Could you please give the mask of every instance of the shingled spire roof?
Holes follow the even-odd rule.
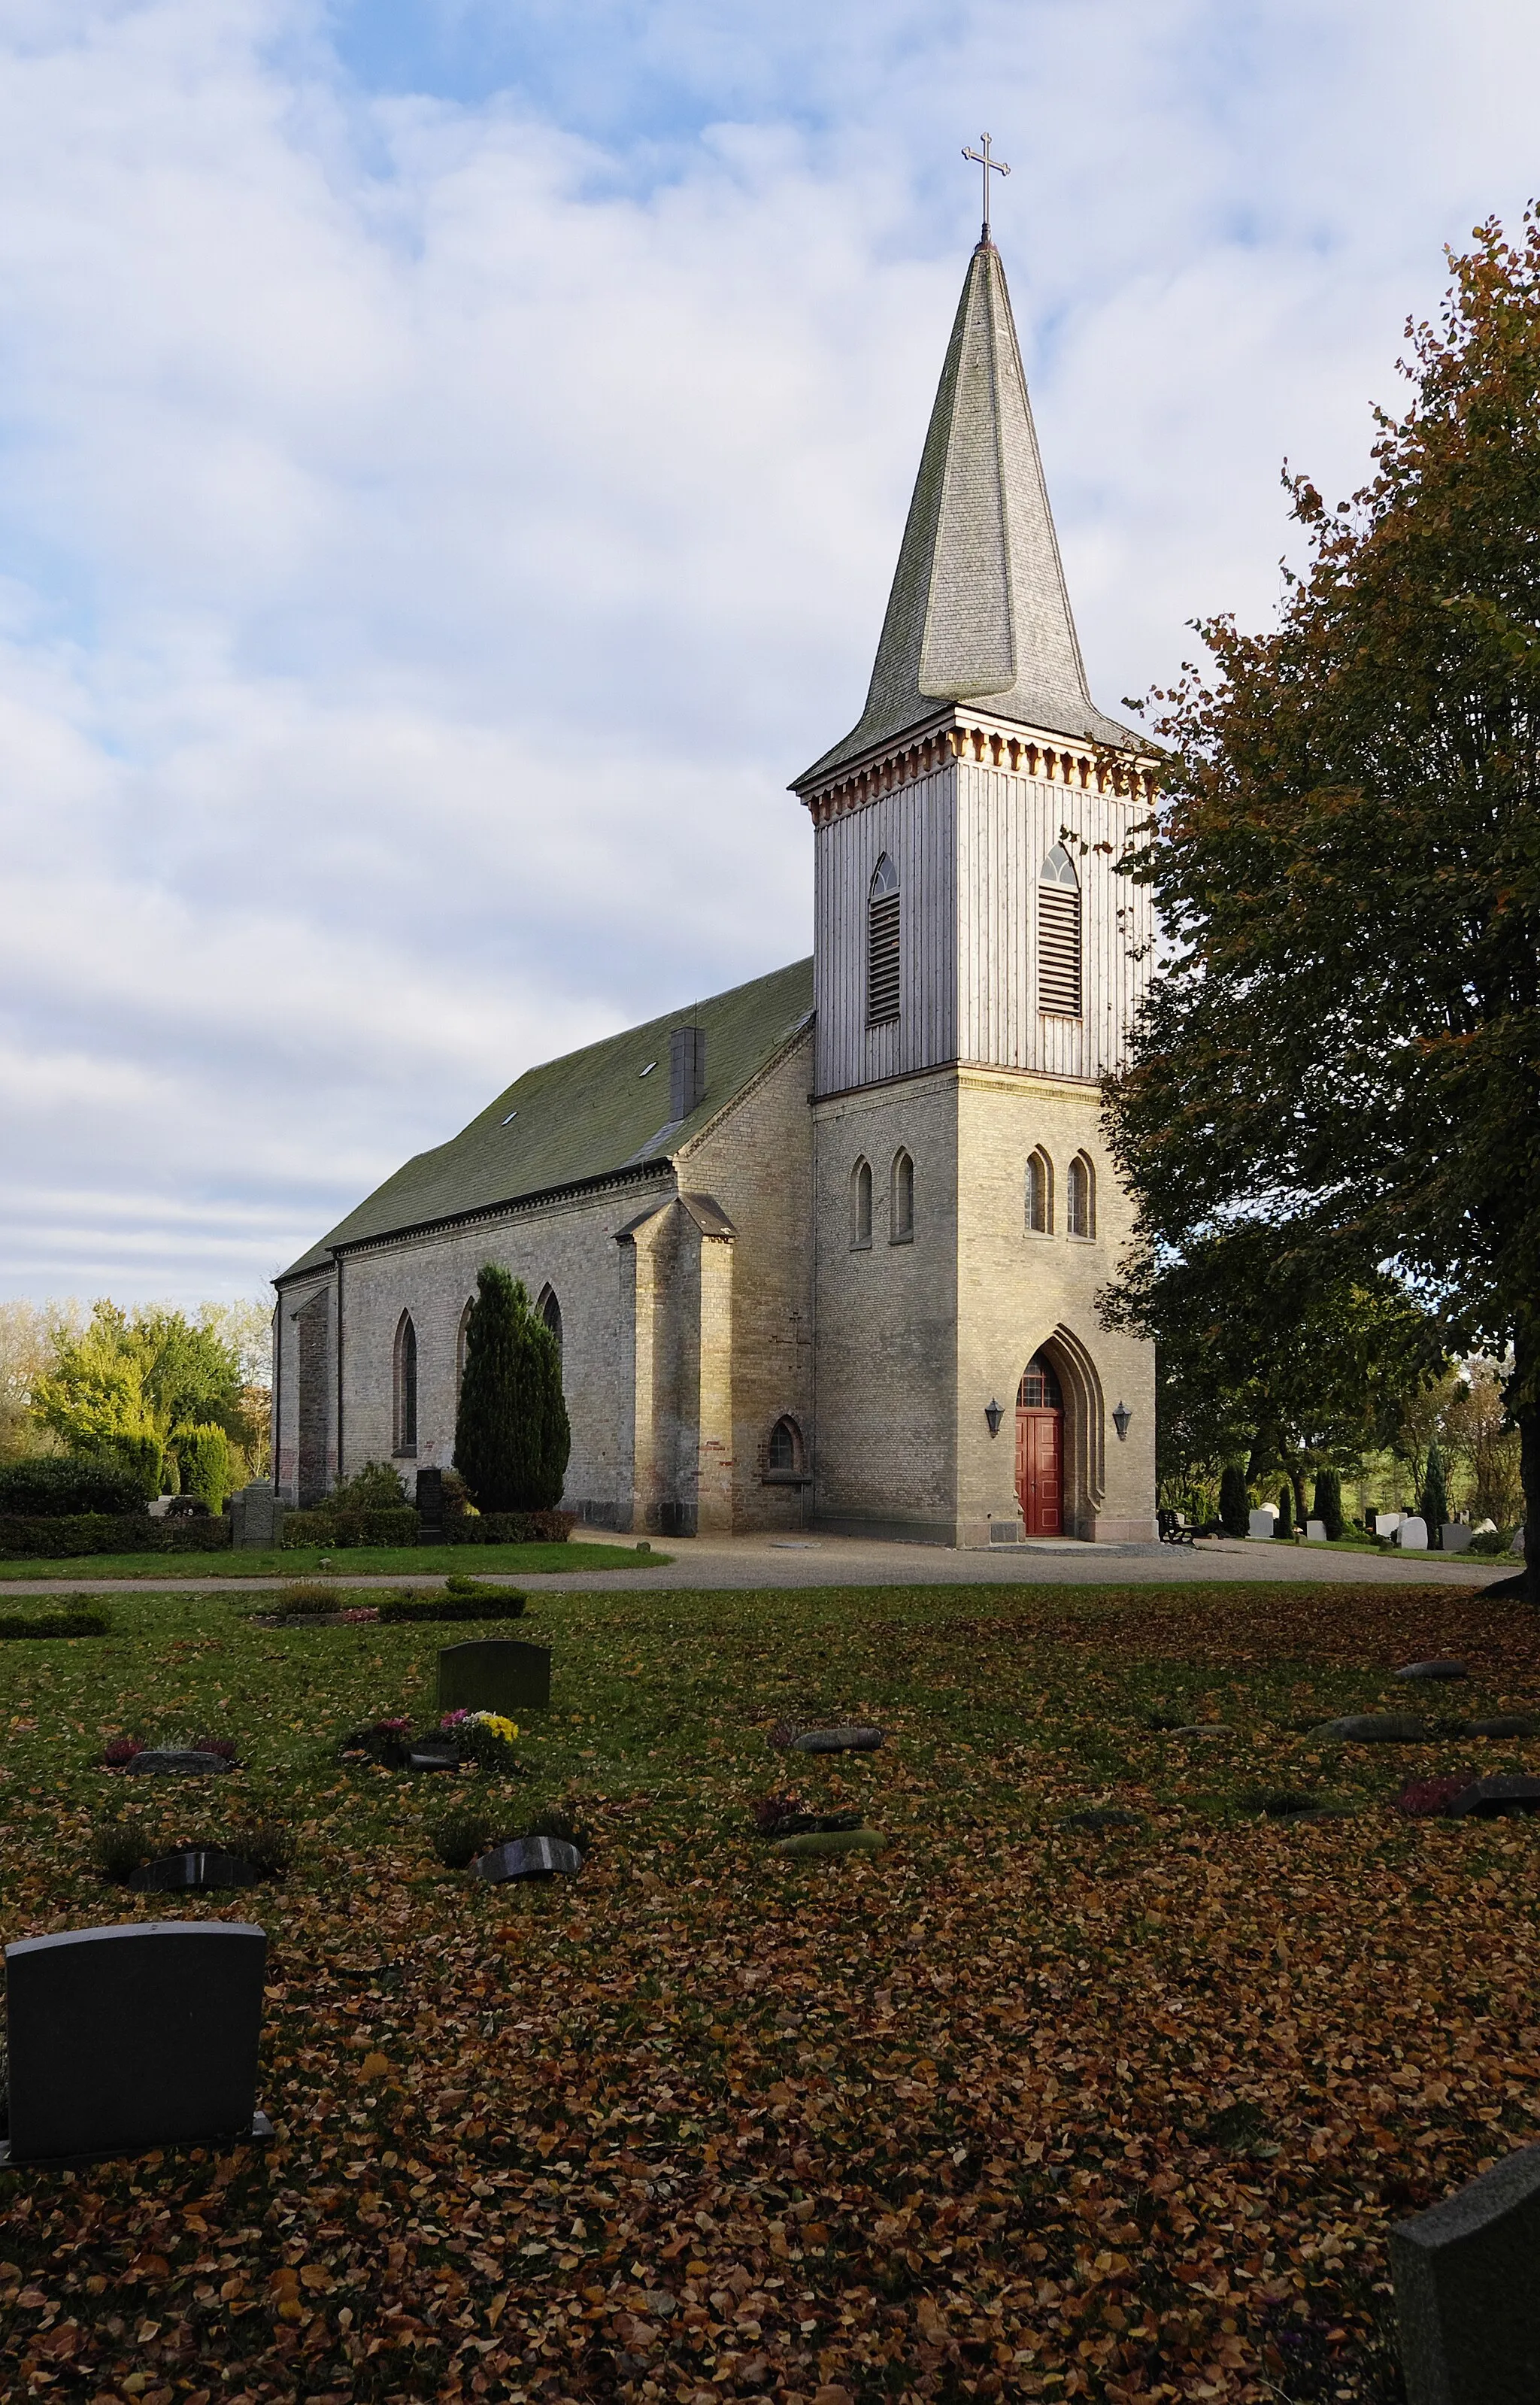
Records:
[[[853,731],[797,781],[799,787],[915,728],[951,718],[951,704],[975,702],[996,717],[1080,739],[1145,750],[1148,742],[1099,711],[1090,698],[1052,518],[1002,265],[993,243],[981,240],[970,262],[931,415],[863,715]]]

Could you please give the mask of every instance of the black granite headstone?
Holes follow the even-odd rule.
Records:
[[[1426,1725],[1419,1720],[1405,1715],[1346,1715],[1314,1727],[1309,1733],[1312,1738],[1332,1738],[1360,1742],[1407,1743],[1423,1741],[1429,1734]]]
[[[1399,1681],[1448,1681],[1463,1680],[1469,1675],[1466,1666],[1463,1661],[1450,1658],[1441,1658],[1415,1663],[1397,1669],[1393,1675]]]
[[[837,1727],[829,1729],[805,1731],[791,1738],[791,1749],[811,1754],[875,1751],[884,1743],[883,1732],[874,1728],[851,1727]]]
[[[1540,1812],[1540,1779],[1523,1774],[1491,1776],[1478,1779],[1454,1797],[1445,1807],[1448,1816],[1490,1818],[1511,1813]]]
[[[478,1858],[473,1867],[477,1878],[495,1882],[561,1873],[572,1876],[582,1869],[583,1856],[577,1847],[566,1841],[544,1835],[513,1840],[494,1848]]]
[[[548,1709],[551,1697],[551,1649],[521,1640],[483,1638],[442,1649],[439,1656],[439,1702],[441,1712],[459,1708],[512,1715],[521,1710]]]
[[[1540,2393],[1540,2146],[1532,2145],[1511,2154],[1444,2202],[1392,2228],[1389,2241],[1407,2405],[1532,2405]]]
[[[179,1921],[111,1926],[21,1941],[6,1948],[10,2133],[1,2159],[11,2164],[56,2162],[138,2153],[160,2145],[240,2140],[271,2132],[254,2109],[267,1942],[262,1929],[240,1923]]]
[[[444,1505],[442,1469],[425,1467],[417,1471],[413,1502],[419,1516],[419,1540],[424,1542],[442,1542],[443,1537]]]
[[[140,1892],[175,1892],[233,1889],[258,1883],[259,1874],[241,1857],[218,1849],[189,1849],[158,1857],[132,1873],[130,1886]]]

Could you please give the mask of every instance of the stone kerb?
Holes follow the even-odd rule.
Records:
[[[1540,2385],[1540,2145],[1512,2154],[1444,2202],[1392,2229],[1390,2250],[1408,2405],[1534,2405]]]
[[[178,2144],[205,2144],[270,2134],[254,2104],[267,1943],[261,1928],[238,1922],[175,1922],[119,1924],[21,1941],[5,1948],[9,2074],[9,2141],[1,2159],[11,2164],[82,2161]]]

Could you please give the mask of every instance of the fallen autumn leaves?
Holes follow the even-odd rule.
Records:
[[[1533,1824],[1411,1822],[1388,1808],[1408,1770],[1522,1765],[1523,1750],[1465,1741],[1324,1754],[1300,1733],[1333,1710],[1371,1708],[1399,1660],[1458,1651],[1488,1709],[1535,1701],[1540,1648],[1514,1608],[1426,1589],[1047,1592],[542,1597],[557,1653],[557,1709],[533,1749],[546,1791],[581,1801],[597,1835],[581,1880],[489,1893],[433,1865],[420,1783],[329,1763],[315,1696],[336,1721],[403,1699],[429,1655],[420,1632],[247,1633],[206,1601],[194,1637],[185,1598],[135,1638],[35,1648],[6,1787],[7,1936],[129,1914],[83,1871],[85,1817],[109,1779],[60,1740],[172,1678],[224,1697],[267,1805],[280,1786],[301,1822],[298,1868],[259,1904],[273,1943],[261,2098],[280,2130],[273,2147],[5,2178],[5,2357],[10,2388],[152,2399],[820,2396],[1394,2399],[1399,2380],[1382,2333],[1385,2226],[1529,2136],[1540,2113]],[[879,1860],[793,1864],[767,1858],[747,1809],[780,1768],[765,1732],[788,1713],[877,1720],[888,1749],[797,1774],[822,1809],[860,1804],[893,1842]],[[1300,1827],[1245,1811],[1243,1790],[1327,1784],[1349,1814]],[[1073,1807],[1116,1797],[1144,1827],[1062,1833]],[[1233,1734],[1207,1746],[1147,1726],[1162,1707]]]

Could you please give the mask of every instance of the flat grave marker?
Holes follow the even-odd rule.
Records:
[[[174,2145],[233,2142],[272,2133],[254,2103],[268,1940],[261,1928],[231,1921],[119,1924],[21,1941],[6,1948],[10,2131],[0,2161],[7,2165],[80,2162]]]
[[[568,1841],[548,1836],[537,1836],[512,1840],[493,1848],[478,1858],[474,1865],[475,1877],[494,1882],[555,1874],[575,1875],[582,1869],[584,1857],[581,1850]]]
[[[127,1774],[138,1776],[198,1776],[217,1774],[231,1770],[235,1765],[225,1756],[194,1749],[143,1749],[126,1765]]]
[[[444,1648],[439,1653],[439,1705],[441,1712],[461,1708],[511,1715],[523,1710],[549,1709],[551,1697],[551,1650],[547,1647],[514,1639],[483,1638]]]

